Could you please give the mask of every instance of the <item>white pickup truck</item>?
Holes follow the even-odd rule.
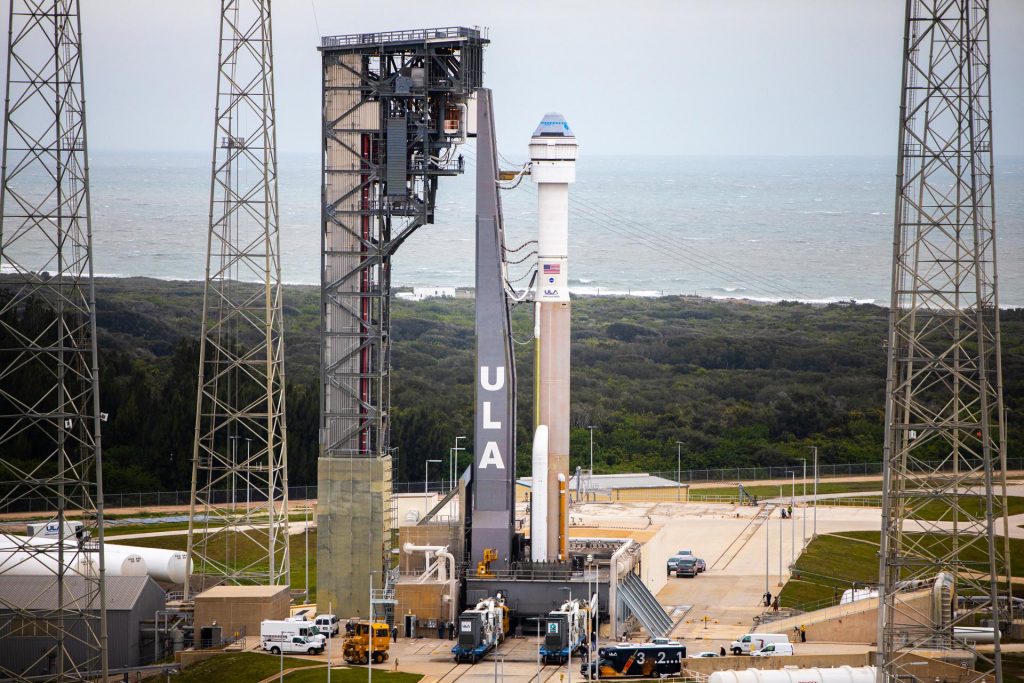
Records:
[[[261,624],[261,639],[263,650],[271,652],[276,655],[283,652],[296,653],[319,654],[325,648],[321,637],[310,636],[310,629],[314,628],[311,623],[294,622],[279,620],[263,620]]]
[[[749,654],[755,651],[760,650],[769,644],[776,643],[789,643],[788,636],[784,634],[758,633],[747,633],[738,639],[731,642],[730,649],[734,655]]]

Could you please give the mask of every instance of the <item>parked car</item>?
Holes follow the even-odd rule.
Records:
[[[690,557],[680,557],[676,564],[676,577],[688,577],[692,578],[697,576],[698,572],[696,564],[696,558]]]
[[[671,576],[673,572],[677,572],[677,567],[678,561],[682,559],[683,556],[676,555],[669,558],[666,564],[667,576]]]
[[[700,558],[696,558],[696,566],[698,573],[706,572],[706,564],[704,560]]]
[[[693,551],[688,549],[683,549],[678,551],[677,551],[676,555],[681,556],[693,556]]]
[[[719,653],[711,651],[705,651],[697,653],[694,657],[699,658],[720,657]]]
[[[790,656],[794,655],[794,649],[792,643],[773,643],[766,645],[759,650],[749,653],[753,657],[784,656]]]

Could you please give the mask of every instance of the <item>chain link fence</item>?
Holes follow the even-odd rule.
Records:
[[[789,479],[791,471],[800,480],[804,474],[803,464],[787,466],[747,467],[708,469],[688,469],[652,472],[648,474],[674,482],[678,481],[688,484],[724,482],[745,482]],[[190,490],[122,493],[109,493],[104,496],[105,510],[126,509],[146,510],[152,508],[189,506],[191,494]],[[881,463],[818,463],[819,479],[862,476],[880,476],[882,472]],[[55,499],[44,497],[4,500],[0,514],[43,512],[55,509]],[[215,504],[229,504],[234,500],[238,505],[266,502],[266,493],[251,489],[241,488],[233,492],[226,488],[215,493]],[[441,479],[432,481],[393,482],[393,493],[422,494],[425,489],[430,492],[447,492],[450,483]],[[317,500],[317,485],[288,487],[289,501]],[[1008,459],[1008,471],[1024,471],[1024,458]],[[809,482],[813,477],[813,464],[808,458],[806,473]]]

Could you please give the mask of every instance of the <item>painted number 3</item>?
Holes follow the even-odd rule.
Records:
[[[645,663],[645,653],[640,651],[637,655],[637,663],[641,664],[641,665]]]

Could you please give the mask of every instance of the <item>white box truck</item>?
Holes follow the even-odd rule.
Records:
[[[273,620],[263,620],[261,624],[261,640],[263,650],[272,652],[273,654],[292,653],[318,654],[324,650],[323,643],[318,639],[299,633],[303,628],[308,634],[309,626],[298,622],[293,622]]]
[[[327,635],[317,627],[313,621],[304,618],[292,617],[287,617],[284,621],[295,625],[298,635],[309,637],[319,642],[320,646],[326,648],[326,643]]]
[[[787,634],[755,633],[749,633],[744,635],[730,644],[730,650],[734,655],[749,654],[753,651],[760,650],[766,645],[774,643],[788,643],[789,641]]]

